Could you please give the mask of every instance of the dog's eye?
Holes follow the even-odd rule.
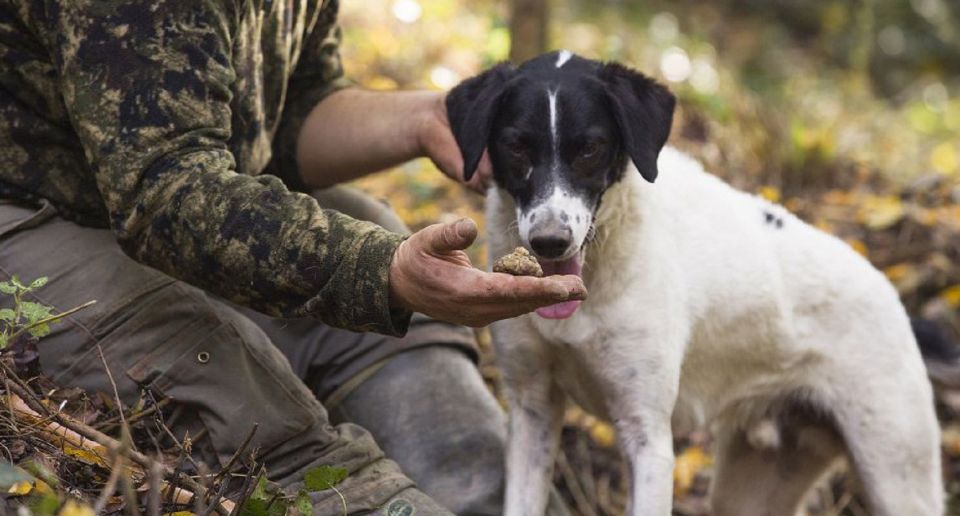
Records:
[[[579,158],[584,159],[589,159],[595,157],[601,153],[604,147],[603,142],[597,141],[588,141],[581,149]]]
[[[526,156],[526,146],[519,140],[512,140],[506,141],[503,145],[506,150],[510,154],[515,157],[521,158]]]

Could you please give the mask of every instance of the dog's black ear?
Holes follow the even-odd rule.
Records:
[[[476,76],[462,82],[447,94],[446,101],[447,114],[453,134],[462,154],[464,165],[464,180],[469,180],[475,172],[488,141],[493,120],[507,83],[516,71],[509,63],[502,63]]]
[[[657,159],[660,151],[668,139],[672,123],[675,104],[675,98],[666,88],[647,76],[615,63],[608,63],[601,68],[600,77],[604,84],[627,152],[643,178],[650,182],[654,181],[658,174]]]

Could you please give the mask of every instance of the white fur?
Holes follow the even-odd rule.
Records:
[[[553,151],[554,166],[556,167],[559,153],[558,151],[559,143],[558,130],[557,123],[558,125],[557,102],[557,92],[558,91],[547,89],[550,121],[551,140]]]
[[[510,439],[508,444],[506,515],[542,515],[566,394],[597,415],[613,421],[633,478],[629,515],[670,515],[673,465],[672,432],[710,425],[717,439],[717,475],[712,498],[713,514],[792,514],[809,484],[844,450],[852,460],[874,515],[934,515],[943,513],[938,431],[930,387],[907,317],[895,290],[879,272],[842,242],[806,224],[778,206],[730,188],[686,155],[668,147],[660,153],[658,182],[647,184],[632,166],[605,194],[596,221],[597,236],[584,248],[584,280],[590,296],[569,320],[547,320],[533,314],[493,324],[492,331],[510,408]],[[513,200],[504,190],[490,189],[487,210],[491,257],[500,257],[522,243],[523,221],[518,225]],[[769,427],[788,408],[785,397],[804,400],[828,413],[840,434],[816,422]],[[784,220],[781,229],[765,222],[765,210]],[[796,436],[789,447],[773,429]]]
[[[530,247],[530,233],[533,228],[533,220],[555,219],[560,220],[562,215],[566,215],[567,219],[564,223],[571,229],[573,245],[568,252],[569,254],[579,249],[579,245],[585,238],[589,229],[591,220],[591,211],[582,198],[557,185],[553,190],[550,196],[540,202],[532,205],[525,214],[517,208],[518,232],[521,241],[525,246]],[[568,255],[561,258],[569,258]]]
[[[556,68],[561,68],[573,55],[571,51],[565,50],[561,50],[558,54],[557,60],[555,64]]]

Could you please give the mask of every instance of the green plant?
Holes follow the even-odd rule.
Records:
[[[304,487],[297,492],[295,496],[284,494],[275,486],[270,485],[265,476],[260,476],[251,495],[242,503],[239,512],[240,516],[281,516],[288,515],[311,516],[313,512],[312,502],[309,493],[331,489],[341,498],[343,516],[347,515],[348,508],[344,496],[335,486],[345,479],[348,475],[348,471],[344,468],[329,466],[318,466],[307,471],[304,478]]]
[[[91,301],[67,311],[57,314],[53,313],[53,307],[24,299],[26,295],[46,285],[48,281],[48,277],[41,277],[27,283],[21,282],[16,275],[8,281],[0,283],[0,293],[13,297],[13,308],[0,308],[0,350],[4,349],[23,335],[28,335],[34,338],[38,338],[48,335],[51,331],[50,326],[64,317],[89,306],[96,301]]]

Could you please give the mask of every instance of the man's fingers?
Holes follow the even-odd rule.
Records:
[[[486,279],[485,297],[491,302],[512,302],[536,305],[535,307],[544,306],[559,302],[585,299],[587,294],[586,289],[581,279],[576,276],[552,276],[545,278],[538,278],[492,273]]]
[[[477,237],[478,229],[475,222],[468,218],[462,218],[452,223],[435,224],[421,230],[424,246],[429,251],[438,254],[443,254],[458,250],[463,250],[470,246]]]

